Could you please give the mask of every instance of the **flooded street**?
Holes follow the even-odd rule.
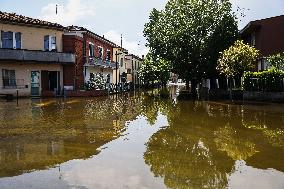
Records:
[[[170,98],[158,97],[159,91],[153,91],[107,97],[85,99],[81,98],[67,99],[20,99],[18,108],[15,102],[0,101],[0,189],[7,189],[29,188],[36,189],[55,188],[106,189],[145,189],[228,188],[284,189],[284,109],[282,104],[260,104],[238,105],[225,102],[209,102],[177,101]]]

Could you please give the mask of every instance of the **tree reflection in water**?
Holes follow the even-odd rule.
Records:
[[[266,106],[248,106],[232,105],[224,103],[180,101],[174,107],[170,100],[164,100],[163,103],[151,102],[157,106],[160,104],[167,104],[167,111],[164,111],[168,118],[169,126],[160,130],[152,136],[146,145],[147,149],[144,155],[145,162],[149,165],[151,170],[156,177],[162,177],[167,187],[175,189],[192,188],[227,188],[230,175],[235,172],[238,168],[236,163],[243,159],[248,165],[256,168],[265,169],[272,168],[277,170],[284,171],[284,165],[281,157],[284,157],[284,150],[282,146],[284,139],[282,134],[284,130],[283,125],[283,120],[279,119],[273,119],[274,117],[283,117],[284,111],[267,108]],[[256,123],[261,126],[259,129],[248,127],[252,123]]]

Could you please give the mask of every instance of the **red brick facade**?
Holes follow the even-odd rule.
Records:
[[[109,50],[109,60],[111,61],[113,57],[113,48],[114,44],[103,38],[92,33],[86,32],[79,32],[77,33],[71,33],[63,36],[63,51],[65,52],[74,53],[76,57],[76,62],[74,66],[64,66],[64,79],[63,77],[64,86],[75,86],[75,90],[79,90],[85,82],[85,78],[84,74],[86,70],[84,66],[88,61],[90,57],[90,47],[89,49],[90,42],[94,47],[93,52],[95,57],[99,58],[99,47],[103,47],[103,55],[102,59],[104,64],[108,64],[105,62],[107,59],[107,53]],[[80,35],[83,36],[84,37],[80,37]]]
[[[110,44],[91,35],[87,34],[86,33],[84,37],[86,40],[86,57],[89,58],[89,43],[92,42],[90,43],[94,44],[94,53],[95,57],[99,57],[99,47],[102,47],[103,49],[103,60],[105,61],[107,58],[107,50],[111,51],[110,52],[110,60],[112,60],[113,52],[113,46]]]
[[[63,51],[65,52],[74,53],[76,57],[76,61],[74,66],[64,66],[64,79],[63,77],[64,86],[75,86],[75,90],[78,90],[84,83],[84,74],[83,76],[84,70],[84,55],[83,51],[84,47],[84,40],[81,38],[77,36],[73,35],[64,35],[63,38]]]

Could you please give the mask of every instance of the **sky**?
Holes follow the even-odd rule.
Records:
[[[110,40],[120,45],[120,36],[123,35],[123,47],[129,50],[129,52],[140,56],[147,53],[148,51],[143,33],[144,24],[148,21],[149,15],[152,9],[155,8],[159,10],[163,9],[167,1],[168,0],[0,0],[0,11],[9,12],[14,12],[22,15],[59,23],[65,26],[72,25],[82,26],[100,35],[103,35]],[[233,10],[236,11],[238,6],[241,8],[241,12],[245,14],[244,18],[239,15],[239,29],[241,29],[250,21],[284,14],[284,0],[231,0],[233,6]],[[56,16],[56,3],[58,6],[58,13]]]

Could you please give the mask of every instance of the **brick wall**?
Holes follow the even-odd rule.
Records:
[[[109,44],[92,36],[87,34],[86,36],[85,34],[86,42],[86,55],[88,59],[89,55],[89,42],[93,43],[95,47],[94,50],[95,52],[94,53],[97,58],[99,55],[98,47],[100,46],[103,47],[103,60],[106,60],[107,50],[110,50],[110,60],[113,60],[113,47]]]
[[[63,52],[65,52],[74,53],[76,57],[76,61],[74,66],[64,66],[64,77],[63,81],[65,86],[74,86],[75,83],[75,88],[77,91],[80,87],[80,86],[84,84],[84,55],[83,50],[84,46],[84,42],[83,38],[73,35],[63,35]]]

